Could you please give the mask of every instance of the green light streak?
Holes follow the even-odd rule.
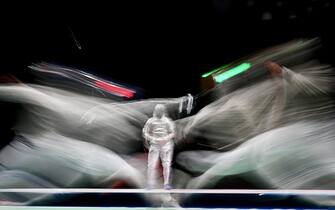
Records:
[[[221,83],[226,80],[239,74],[244,72],[250,68],[251,66],[251,64],[249,63],[243,63],[238,66],[229,70],[218,75],[214,77],[215,81],[219,83]]]
[[[202,75],[202,78],[205,78],[215,73],[216,72],[217,72],[222,69],[229,66],[229,64],[228,64],[224,66],[222,66],[213,70]]]

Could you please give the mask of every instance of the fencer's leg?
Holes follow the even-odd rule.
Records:
[[[151,145],[149,149],[148,159],[147,176],[147,188],[149,188],[150,189],[155,187],[157,179],[157,168],[159,161],[159,148],[155,145]]]
[[[160,152],[160,157],[162,161],[163,170],[164,184],[164,188],[167,189],[171,189],[170,183],[171,179],[171,168],[173,155],[173,151],[174,147],[173,142],[170,142],[163,146]]]

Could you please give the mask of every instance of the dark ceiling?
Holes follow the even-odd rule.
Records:
[[[197,1],[187,0],[145,1],[116,0],[100,2],[96,1],[71,3],[17,4],[2,6],[1,23],[1,72],[13,74],[22,80],[27,81],[31,80],[26,66],[34,62],[45,61],[75,67],[105,77],[131,84],[143,88],[147,97],[171,97],[182,96],[189,92],[198,93],[201,74],[262,48],[281,43],[296,38],[321,37],[323,48],[320,58],[329,63],[334,63],[334,56],[332,52],[334,45],[334,34],[332,30],[335,10],[334,2],[330,0],[307,0],[303,1],[291,0],[208,0]]]

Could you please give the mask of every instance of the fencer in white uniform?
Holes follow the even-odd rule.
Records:
[[[160,104],[156,105],[153,113],[153,117],[148,120],[145,125],[143,129],[143,135],[149,146],[148,162],[147,183],[148,189],[156,187],[157,173],[157,167],[159,163],[159,159],[161,159],[163,170],[164,185],[164,189],[171,189],[170,181],[171,177],[171,165],[173,154],[174,144],[173,139],[175,136],[175,126],[173,121],[169,118],[164,105]]]

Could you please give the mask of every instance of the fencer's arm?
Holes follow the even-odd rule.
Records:
[[[150,134],[150,129],[149,129],[151,122],[151,120],[149,119],[144,126],[142,132],[143,136],[146,140],[150,142],[150,140],[151,142],[153,138]]]
[[[168,124],[169,128],[169,136],[168,134],[167,138],[170,139],[174,138],[176,134],[175,123],[171,120],[170,119]]]
[[[57,100],[51,96],[44,93],[40,91],[36,88],[32,88],[35,86],[22,85],[24,84],[20,84],[16,85],[0,85],[0,97],[1,99],[13,102],[31,104],[40,106],[44,107],[57,109],[59,106],[63,106],[63,104],[61,101]]]

